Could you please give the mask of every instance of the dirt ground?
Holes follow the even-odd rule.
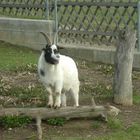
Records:
[[[113,131],[109,128],[108,128],[105,122],[101,122],[101,124],[99,128],[97,128],[93,127],[96,122],[96,120],[82,119],[73,119],[75,120],[70,120],[66,122],[63,126],[54,126],[48,125],[45,121],[43,124],[43,132],[46,139],[53,139],[51,138],[58,140],[59,137],[82,137],[87,138],[99,136],[111,133]],[[108,66],[106,68],[104,65],[100,64],[94,64],[88,66],[85,61],[81,61],[83,62],[78,63],[79,72],[80,84],[81,82],[80,91],[80,105],[85,105],[90,104],[91,96],[95,95],[94,91],[91,90],[98,85],[103,85],[108,88],[111,88],[112,86],[113,77],[112,72],[112,68]],[[6,72],[2,71],[1,70],[0,75],[4,81],[6,83],[12,87],[30,87],[28,86],[33,85],[35,86],[40,85],[37,74],[36,73],[24,72]],[[0,130],[0,140],[32,140],[36,138],[36,129],[34,121],[33,123],[27,126],[19,128],[12,128],[6,129],[1,127]],[[121,109],[121,112],[118,117],[122,120],[123,124],[126,128],[134,122],[140,122],[140,104],[134,104],[133,106],[129,107],[124,107],[117,105],[114,106],[116,106]],[[134,90],[138,93],[140,92],[140,72],[138,71],[134,71],[133,74],[133,86]],[[97,104],[105,104],[108,102],[114,105],[111,98],[107,99],[99,98],[94,97]],[[2,95],[0,97],[1,100],[7,100],[8,97],[4,97],[7,99],[3,99]]]

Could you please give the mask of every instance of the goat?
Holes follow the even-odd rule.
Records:
[[[45,87],[48,94],[49,94],[48,99],[48,107],[52,107],[57,108],[61,106],[65,107],[66,105],[66,93],[71,93],[73,96],[74,102],[74,106],[79,106],[79,87],[80,83],[78,77],[78,70],[76,64],[73,59],[67,56],[59,54],[59,47],[51,42],[48,36],[42,32],[41,31],[42,34],[45,38],[47,42],[46,48],[43,48],[42,51],[41,55],[40,55],[38,63],[38,70],[39,76],[41,81]],[[54,96],[55,98],[55,103],[54,100]]]

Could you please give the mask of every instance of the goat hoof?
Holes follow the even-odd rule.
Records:
[[[61,107],[59,106],[54,106],[54,109],[59,109]]]
[[[49,104],[46,106],[49,108],[53,108],[53,105]]]

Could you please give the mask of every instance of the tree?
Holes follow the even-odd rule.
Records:
[[[113,88],[114,92],[114,102],[118,104],[123,104],[121,105],[129,106],[133,104],[133,98],[132,79],[132,71],[133,59],[134,51],[136,40],[136,32],[131,31],[129,30],[124,31],[120,31],[119,34],[117,42],[117,46],[115,56],[115,63],[114,61],[115,68]]]

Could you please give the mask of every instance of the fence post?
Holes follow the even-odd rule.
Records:
[[[57,45],[58,39],[58,18],[57,11],[58,13],[57,8],[57,0],[55,0],[55,6],[54,4],[55,8],[55,36],[56,34],[55,38],[55,42]]]
[[[138,3],[138,51],[140,51],[140,0]]]
[[[49,20],[49,0],[46,0],[46,19]]]

